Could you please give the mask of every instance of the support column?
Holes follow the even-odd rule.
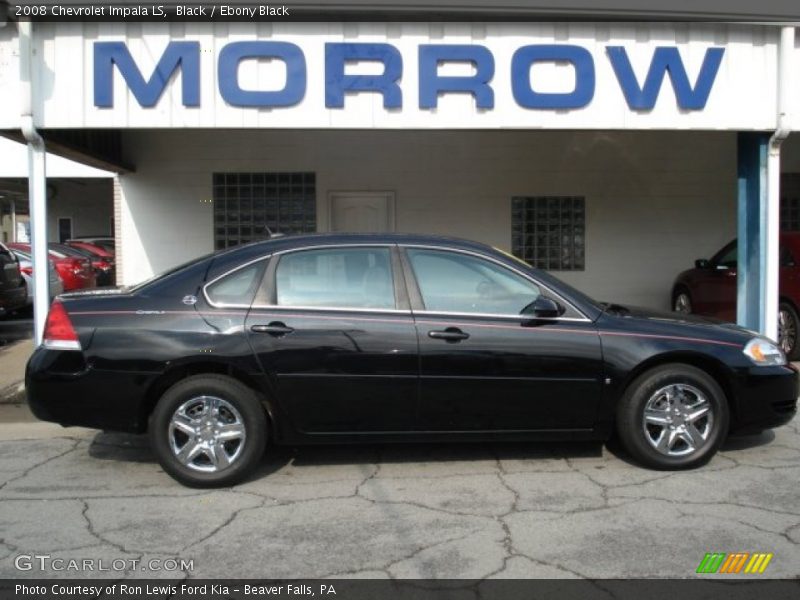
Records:
[[[757,132],[738,133],[738,236],[737,323],[773,339],[777,338],[778,274],[778,234],[777,227],[779,211],[779,200],[770,201],[769,186],[768,154],[770,134]]]

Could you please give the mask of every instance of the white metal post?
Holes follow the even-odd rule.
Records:
[[[20,21],[18,25],[19,33],[21,77],[21,131],[28,144],[28,164],[29,198],[31,233],[31,251],[33,267],[34,325],[34,342],[36,346],[41,345],[49,304],[49,275],[47,225],[46,169],[46,153],[44,140],[38,133],[34,120],[34,75],[35,49],[33,43],[33,26],[31,22]]]
[[[766,243],[764,249],[766,255],[764,313],[764,321],[761,330],[766,336],[774,340],[778,340],[779,275],[780,267],[779,261],[780,209],[780,174],[781,170],[780,151],[783,141],[788,137],[790,130],[787,115],[789,108],[791,78],[795,76],[792,61],[795,51],[795,27],[787,26],[781,28],[778,52],[777,95],[777,117],[776,130],[770,141],[767,162],[767,200],[764,217],[766,222]]]

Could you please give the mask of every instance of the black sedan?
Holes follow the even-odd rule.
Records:
[[[246,476],[259,463],[267,443],[288,444],[429,440],[604,440],[616,432],[629,452],[644,465],[661,469],[689,468],[708,462],[730,431],[757,431],[785,424],[796,412],[798,373],[775,343],[737,326],[671,313],[661,314],[596,302],[571,287],[501,251],[477,243],[429,236],[333,234],[276,238],[208,255],[131,288],[64,294],[51,305],[43,342],[28,362],[26,381],[31,408],[39,418],[64,424],[149,434],[162,468],[179,481],[194,486],[228,485]]]

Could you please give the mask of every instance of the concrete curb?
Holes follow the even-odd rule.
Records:
[[[24,382],[20,381],[0,390],[0,404],[23,404],[27,402],[26,392]]]

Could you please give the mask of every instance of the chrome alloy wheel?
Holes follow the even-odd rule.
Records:
[[[675,298],[673,310],[678,313],[689,314],[691,313],[691,301],[689,295],[685,292],[680,292]]]
[[[642,421],[642,425],[646,439],[659,453],[673,457],[687,456],[700,448],[710,436],[714,423],[714,416],[711,404],[702,391],[688,384],[672,384],[658,390],[652,394],[645,405]]]
[[[789,356],[793,353],[797,339],[797,333],[795,321],[788,309],[780,308],[778,318],[778,336],[779,344],[784,353]]]
[[[214,396],[199,396],[186,401],[175,410],[169,423],[168,434],[171,450],[180,463],[193,470],[209,473],[218,472],[228,467],[237,460],[242,453],[246,438],[245,426],[241,415],[232,404],[225,400]]]

